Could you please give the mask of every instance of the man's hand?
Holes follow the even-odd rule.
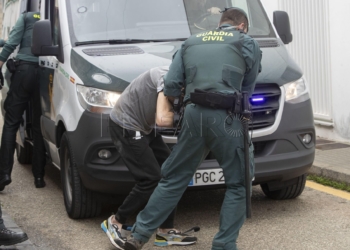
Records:
[[[216,7],[211,7],[213,8],[209,8],[207,11],[211,14],[222,14],[220,12],[220,8]]]
[[[4,62],[2,61],[0,61],[0,68],[3,66]]]

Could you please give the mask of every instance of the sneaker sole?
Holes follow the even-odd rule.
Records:
[[[121,250],[125,249],[121,247],[116,243],[115,242],[113,238],[110,234],[108,230],[104,224],[106,222],[102,222],[101,225],[101,229],[105,232],[108,237],[110,241],[113,245],[114,246],[118,248],[119,249],[123,249]]]
[[[195,244],[197,242],[186,242],[170,241],[155,241],[154,244],[156,246],[162,247],[171,246],[183,246]]]

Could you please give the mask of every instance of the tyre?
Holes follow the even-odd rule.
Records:
[[[71,148],[68,137],[65,132],[62,137],[61,144],[60,154],[61,170],[61,182],[63,187],[63,191],[65,206],[67,212],[70,218],[76,219],[83,218],[87,218],[94,217],[99,215],[101,211],[101,204],[96,198],[97,195],[92,191],[85,188],[80,178],[76,163],[75,164],[74,153]]]
[[[270,191],[268,187],[268,184],[261,184],[261,186],[262,190],[267,197],[275,200],[279,200],[292,199],[298,197],[303,191],[305,187],[306,179],[307,175],[305,173],[304,175],[297,177],[297,183],[293,185],[277,190]]]
[[[17,159],[20,164],[30,164],[32,163],[32,159],[33,147],[29,142],[25,141],[24,143],[24,147],[23,148],[20,144],[16,143],[16,149]]]

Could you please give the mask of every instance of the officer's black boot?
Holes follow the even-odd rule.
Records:
[[[10,141],[13,139],[11,138],[6,138],[10,136],[7,134],[8,135],[4,134],[9,130],[4,128],[6,127],[4,125],[3,131],[5,131],[2,135],[1,147],[0,152],[0,191],[3,191],[6,185],[9,185],[11,182],[11,174],[12,170],[15,147],[14,141]]]
[[[25,232],[24,234],[23,232],[19,233],[4,228],[0,230],[0,246],[3,245],[5,246],[14,245],[22,242],[28,240],[28,237]]]
[[[46,186],[46,184],[43,177],[40,177],[36,178],[35,176],[34,181],[34,183],[37,189],[38,188],[42,188]]]
[[[3,191],[6,185],[9,185],[11,183],[11,179],[10,175],[4,174],[6,175],[0,175],[0,191]]]
[[[4,132],[2,135],[3,137],[1,142],[0,157],[0,191],[3,191],[6,185],[9,185],[11,182],[11,175],[13,163],[14,151],[15,146],[13,142],[12,143],[6,140],[7,135],[4,135]]]

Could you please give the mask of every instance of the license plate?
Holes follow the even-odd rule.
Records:
[[[215,169],[211,170],[197,170],[188,186],[203,186],[208,185],[223,184],[225,183],[222,169]]]

